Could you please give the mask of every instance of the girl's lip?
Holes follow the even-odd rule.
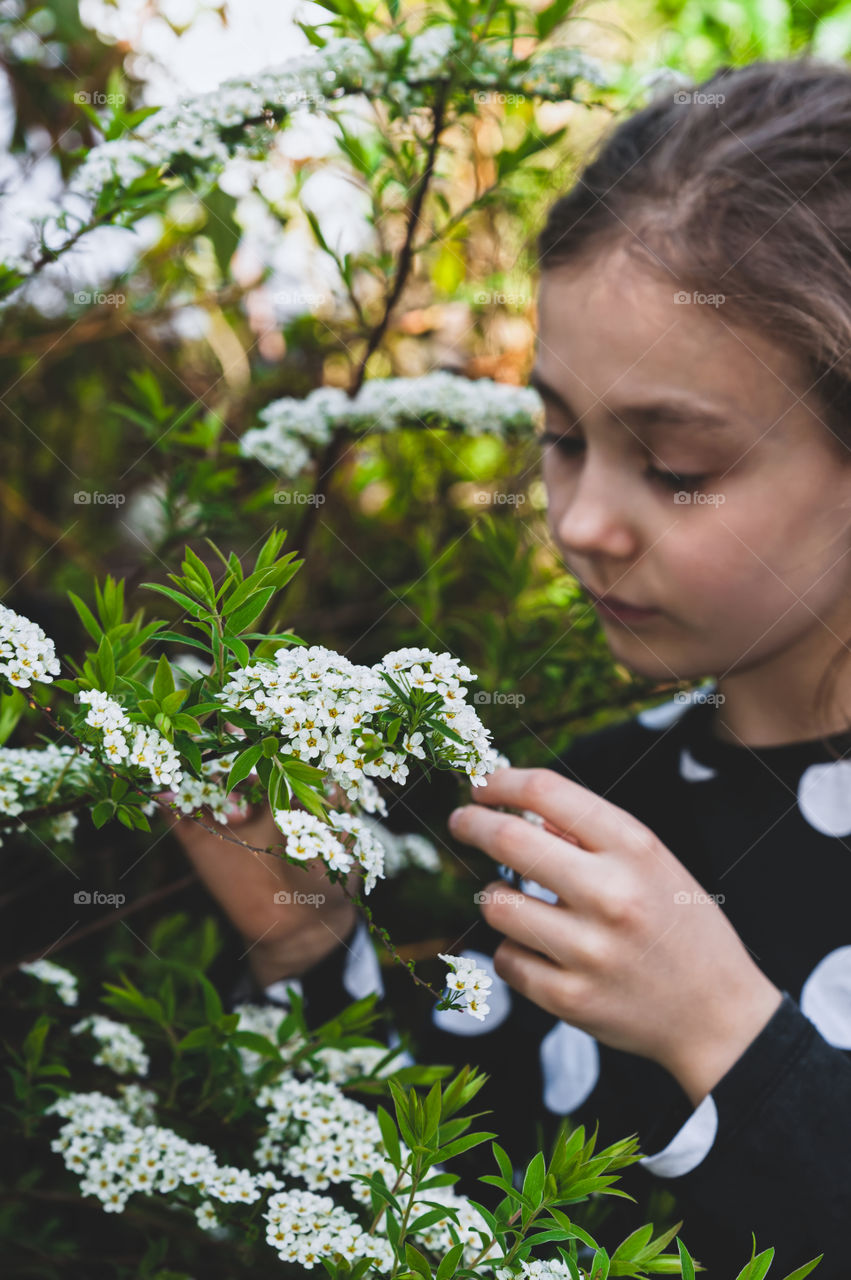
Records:
[[[596,607],[611,616],[628,620],[637,620],[658,614],[659,610],[655,608],[648,608],[629,605],[612,597],[606,598],[595,597],[595,603]]]

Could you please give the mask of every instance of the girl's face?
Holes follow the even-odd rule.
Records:
[[[786,652],[817,666],[844,643],[851,631],[851,456],[822,422],[802,368],[767,337],[726,320],[723,300],[696,300],[657,280],[619,248],[589,262],[545,269],[539,292],[539,341],[533,379],[548,405],[542,466],[548,494],[550,528],[568,569],[591,591],[657,611],[642,617],[618,618],[598,611],[615,659],[648,678],[687,680],[758,666]]]

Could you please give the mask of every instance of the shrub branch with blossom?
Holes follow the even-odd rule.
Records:
[[[394,1280],[466,1278],[581,1280],[601,1274],[638,1278],[675,1273],[693,1277],[692,1260],[681,1240],[676,1254],[665,1252],[681,1224],[655,1235],[649,1224],[609,1253],[573,1219],[573,1207],[595,1195],[618,1195],[618,1173],[640,1157],[634,1137],[598,1150],[595,1136],[561,1126],[548,1159],[540,1152],[518,1171],[492,1131],[470,1131],[475,1115],[463,1114],[487,1078],[469,1066],[447,1081],[448,1068],[398,1065],[399,1050],[368,1038],[376,996],[356,1002],[320,1028],[307,1028],[300,998],[292,988],[290,1010],[239,1006],[227,1015],[202,972],[165,961],[177,980],[202,985],[205,1009],[186,1026],[187,999],[177,1002],[165,983],[158,999],[144,996],[130,981],[107,985],[105,999],[126,1021],[95,1015],[83,1020],[102,1045],[93,1063],[123,1080],[114,1086],[100,1079],[88,1090],[43,1083],[39,1087],[56,1095],[51,1103],[32,1106],[34,1123],[57,1134],[50,1142],[84,1197],[93,1197],[107,1214],[121,1214],[141,1201],[153,1209],[166,1205],[186,1216],[219,1250],[238,1244],[272,1248],[280,1260],[309,1272],[320,1266],[335,1280],[381,1274]],[[25,1049],[28,1078],[48,1081],[54,1072],[49,1053],[79,1058],[79,1021],[65,1033],[43,1014]],[[496,1172],[478,1178],[502,1194],[491,1208],[454,1188],[460,1177],[448,1169],[454,1159],[488,1141]],[[222,1117],[236,1117],[241,1123],[221,1128],[221,1151],[197,1137]],[[83,1075],[84,1064],[76,1060],[73,1074]],[[65,987],[76,981],[66,970]]]
[[[378,781],[404,787],[414,768],[453,770],[476,786],[507,759],[498,752],[466,694],[475,674],[451,655],[413,646],[393,651],[372,666],[359,665],[322,646],[309,646],[291,633],[267,634],[249,631],[259,613],[300,568],[292,553],[279,555],[286,533],[276,529],[267,540],[247,577],[236,555],[227,558],[211,543],[224,568],[218,586],[204,562],[187,546],[181,575],[169,574],[174,585],[144,584],[179,607],[196,634],[187,636],[159,620],[142,625],[142,611],[125,621],[122,583],[95,584],[98,618],[78,596],[70,596],[95,646],[80,665],[68,661],[77,678],[53,679],[61,669],[51,641],[34,624],[7,609],[0,621],[0,648],[9,698],[19,689],[85,757],[85,768],[66,770],[65,757],[45,747],[43,765],[31,764],[26,822],[16,778],[17,752],[0,747],[0,776],[8,780],[0,797],[0,824],[24,833],[44,815],[53,823],[57,796],[67,817],[87,807],[96,827],[116,818],[128,827],[148,830],[163,788],[172,788],[174,810],[197,814],[201,802],[223,813],[236,795],[238,805],[266,798],[284,840],[271,850],[295,865],[320,858],[332,883],[343,879],[356,866],[363,872],[363,890],[353,897],[373,930],[402,964],[386,930],[376,925],[364,899],[384,874],[386,844],[374,815],[388,812]],[[175,671],[165,651],[155,658],[149,649],[174,642],[187,644],[204,653],[199,676],[187,687],[176,688]],[[465,988],[451,972],[439,1008],[461,1008],[480,1018],[486,1006]],[[74,699],[66,715],[45,703],[51,684]]]

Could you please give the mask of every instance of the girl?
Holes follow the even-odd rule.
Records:
[[[618,125],[569,193],[554,204],[540,238],[539,337],[532,380],[548,405],[542,463],[552,535],[568,568],[589,591],[616,661],[644,676],[702,683],[695,692],[576,740],[566,754],[537,768],[500,770],[450,820],[454,836],[489,853],[502,870],[480,905],[484,923],[464,940],[464,951],[492,972],[491,1015],[482,1023],[459,1011],[435,1012],[418,1043],[425,1062],[474,1062],[492,1075],[480,1097],[513,1154],[532,1154],[536,1121],[548,1135],[563,1115],[600,1129],[601,1144],[637,1132],[644,1157],[622,1184],[643,1200],[651,1188],[673,1191],[685,1241],[715,1279],[734,1275],[757,1246],[776,1245],[778,1275],[823,1252],[821,1280],[844,1276],[845,1222],[851,1215],[851,959],[847,907],[851,894],[851,666],[843,664],[851,618],[851,79],[845,67],[791,60],[722,70],[692,92],[672,92]],[[304,873],[219,842],[185,819],[175,825],[194,864],[247,940],[251,980],[273,1000],[297,979],[312,1021],[382,985],[364,923],[329,885],[323,910],[275,904],[272,888],[305,888]],[[268,812],[239,827],[247,842],[272,844],[279,836]],[[629,1201],[612,1201],[614,1218],[629,1229],[645,1220]],[[535,810],[547,824],[536,828],[503,807]]]

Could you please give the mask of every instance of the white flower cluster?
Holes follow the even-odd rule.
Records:
[[[173,747],[155,727],[132,723],[120,703],[101,691],[84,689],[76,692],[75,701],[92,705],[84,720],[87,725],[103,731],[102,748],[105,758],[110,762],[120,764],[126,760],[129,765],[147,769],[153,784],[163,788],[177,785],[182,779],[180,759]],[[133,730],[132,741],[128,741],[128,733]]]
[[[199,807],[209,806],[217,822],[226,823],[233,807],[243,814],[247,811],[247,804],[242,797],[230,801],[229,795],[222,783],[226,780],[239,748],[215,760],[203,761],[201,768],[203,779],[197,779],[187,772],[174,790],[175,798],[171,804],[183,815],[194,813]]]
[[[346,94],[363,94],[370,98],[389,98],[405,113],[430,102],[425,86],[451,73],[456,37],[450,24],[433,25],[406,40],[400,33],[377,34],[367,42],[347,37],[334,38],[325,45],[255,75],[227,80],[212,91],[161,109],[140,124],[133,136],[107,141],[92,149],[73,179],[71,191],[94,198],[115,178],[125,186],[149,170],[183,164],[218,173],[231,157],[268,153],[275,135],[258,127],[269,117],[281,121],[300,107],[321,108]],[[458,55],[466,88],[491,87],[557,100],[570,96],[576,78],[603,85],[607,80],[600,65],[569,48],[537,52],[525,67],[516,68],[510,40],[500,45],[464,44]]]
[[[79,1034],[88,1030],[102,1046],[93,1060],[96,1064],[108,1066],[119,1075],[133,1074],[147,1076],[150,1060],[144,1049],[144,1043],[129,1027],[105,1016],[96,1014],[80,1020],[71,1029],[72,1034]]]
[[[472,672],[451,655],[413,647],[391,652],[373,667],[358,665],[322,646],[300,646],[278,650],[273,661],[252,664],[233,674],[223,691],[215,695],[229,709],[247,711],[260,727],[277,731],[287,752],[323,767],[354,803],[386,817],[386,806],[370,778],[381,776],[403,784],[408,776],[407,754],[425,759],[422,732],[401,735],[397,749],[386,748],[375,760],[365,762],[363,733],[378,732],[377,715],[394,703],[395,695],[380,673],[385,670],[407,693],[415,689],[438,692],[444,704],[436,709],[433,717],[452,728],[464,741],[459,745],[441,737],[440,748],[449,765],[464,769],[474,785],[483,785],[481,780],[493,770],[496,753],[489,743],[490,734],[467,701],[463,682],[476,679]]]
[[[68,1118],[50,1148],[63,1154],[66,1168],[81,1175],[80,1192],[98,1197],[105,1211],[121,1212],[134,1191],[149,1194],[170,1192],[181,1187],[196,1188],[199,1193],[225,1203],[251,1204],[260,1199],[265,1188],[279,1189],[283,1184],[269,1172],[257,1175],[234,1166],[219,1165],[214,1152],[207,1145],[189,1142],[172,1131],[152,1123],[138,1124],[130,1115],[141,1099],[125,1094],[124,1103],[98,1092],[72,1094],[57,1100],[46,1111]]]
[[[464,998],[458,1009],[469,1013],[479,1021],[484,1021],[485,1016],[491,1011],[486,999],[493,980],[486,972],[478,967],[472,958],[438,953],[439,957],[450,965],[451,969],[446,978],[446,985],[451,992],[462,994]]]
[[[343,426],[359,434],[375,431],[394,432],[404,428],[425,427],[451,428],[475,436],[486,433],[531,435],[542,421],[543,404],[535,389],[496,382],[489,378],[471,379],[440,370],[417,377],[367,380],[353,398],[337,387],[319,387],[302,399],[285,397],[272,402],[258,414],[264,425],[247,431],[240,440],[240,453],[257,459],[283,476],[295,478],[309,465],[314,447],[326,444],[336,429]]]
[[[495,1273],[495,1280],[571,1280],[572,1274],[564,1261],[560,1259],[521,1261],[520,1270],[515,1272],[508,1268],[498,1268]]]
[[[396,1182],[396,1170],[386,1156],[377,1118],[369,1108],[342,1093],[337,1084],[315,1080],[299,1081],[290,1077],[259,1090],[257,1104],[268,1109],[268,1127],[254,1154],[259,1164],[273,1164],[285,1174],[302,1177],[312,1192],[324,1190],[333,1184],[349,1184],[352,1196],[366,1206],[370,1204],[369,1187],[355,1176],[380,1172],[389,1187]],[[437,1201],[458,1212],[457,1236],[469,1249],[464,1261],[471,1261],[489,1235],[485,1221],[465,1197],[456,1195],[449,1187],[429,1188],[422,1201],[417,1199],[411,1212],[412,1219],[430,1207],[427,1201]],[[427,1229],[412,1233],[423,1245],[439,1254],[448,1250],[454,1242],[448,1226],[452,1220],[448,1213]],[[399,1142],[403,1160],[411,1154],[403,1142]],[[404,1185],[396,1193],[404,1197]]]
[[[42,748],[0,748],[0,814],[14,816],[29,808],[36,808],[48,802],[48,794],[53,801],[61,798],[62,792],[56,793],[57,784],[76,790],[84,789],[91,778],[91,764],[70,745],[49,744]],[[71,812],[51,816],[47,821],[47,837],[55,842],[72,839],[78,823],[77,815]]]
[[[41,959],[34,961],[19,964],[19,970],[56,987],[59,999],[66,1005],[76,1005],[78,1001],[78,981],[75,975],[65,968],[45,959]]]
[[[271,1196],[264,1216],[267,1226],[265,1241],[278,1251],[280,1260],[312,1269],[324,1259],[340,1255],[350,1261],[370,1257],[375,1269],[384,1272],[392,1269],[394,1258],[389,1240],[381,1236],[369,1236],[350,1213],[334,1203],[330,1196],[320,1196],[308,1191],[290,1190]]]
[[[275,823],[288,838],[286,847],[288,856],[303,861],[320,857],[331,870],[346,872],[350,870],[356,860],[367,872],[364,884],[364,892],[369,893],[378,879],[383,877],[384,846],[367,827],[362,819],[341,810],[329,811],[329,823],[304,811],[279,809],[274,812]],[[343,832],[354,837],[350,852],[333,834],[333,830]]]
[[[35,681],[50,683],[55,675],[60,675],[61,667],[56,655],[54,645],[38,624],[0,604],[0,676],[5,676],[11,685],[26,689]]]

